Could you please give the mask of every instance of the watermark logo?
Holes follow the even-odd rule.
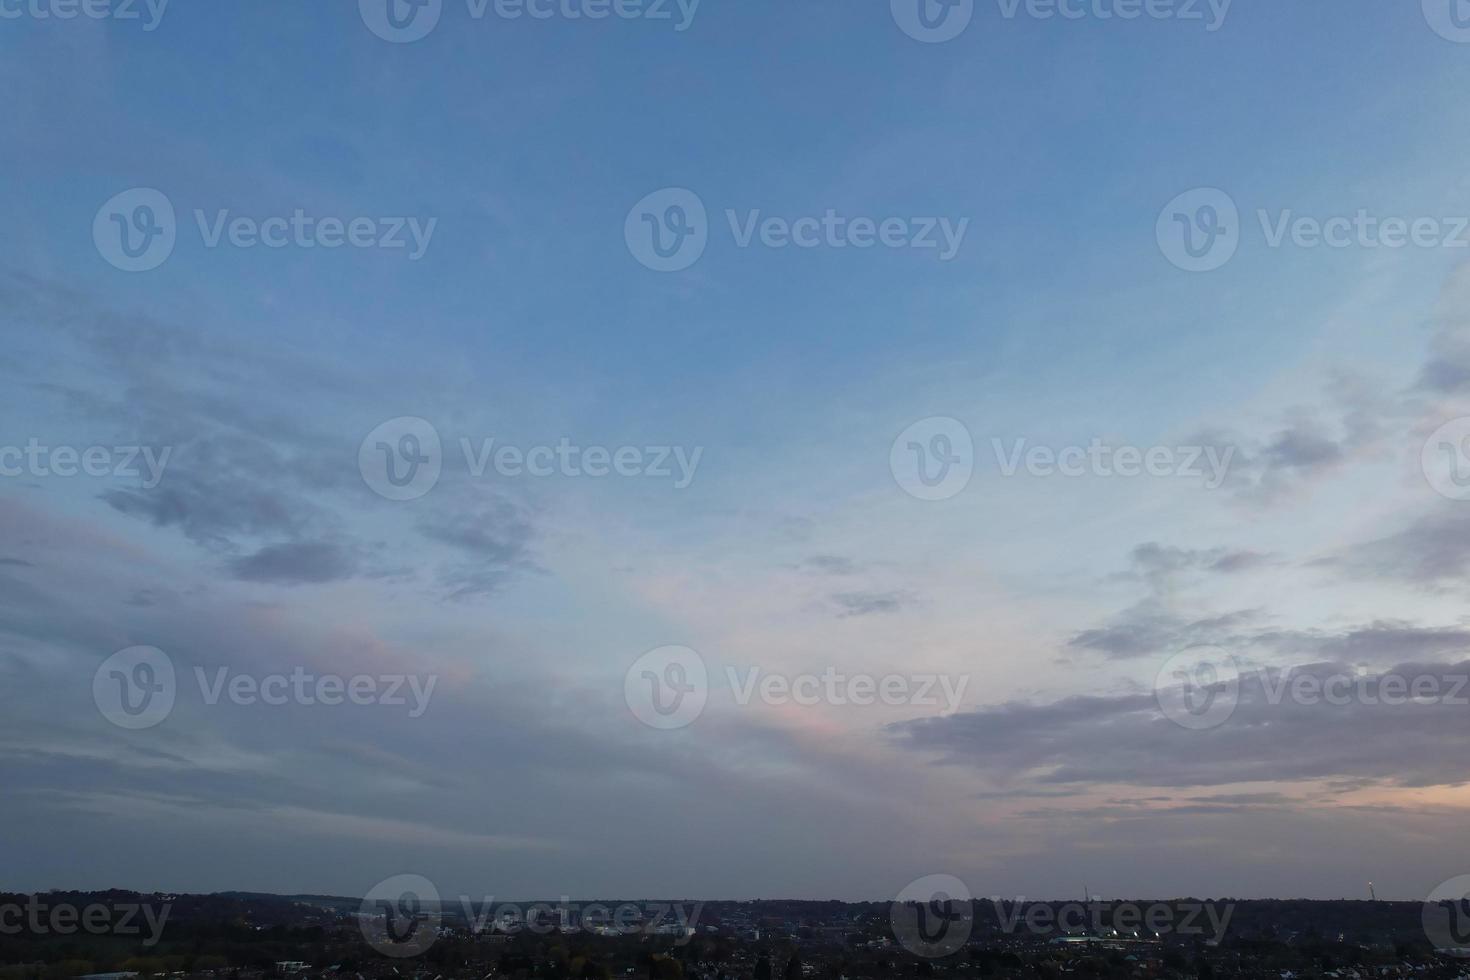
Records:
[[[293,704],[304,706],[376,705],[407,708],[410,719],[420,718],[427,710],[438,681],[438,675],[381,674],[344,676],[312,673],[298,665],[291,672],[256,675],[234,672],[226,666],[207,670],[196,665],[193,672],[203,704],[213,707],[224,701],[234,705],[279,707]],[[99,667],[93,678],[93,699],[103,716],[121,728],[135,730],[156,726],[171,713],[180,690],[172,660],[158,648],[141,646],[116,652]]]
[[[601,903],[574,903],[564,894],[554,906],[546,902],[528,903],[496,903],[493,895],[487,895],[477,904],[467,895],[460,895],[462,917],[473,934],[497,933],[503,935],[530,933],[535,935],[587,933],[602,936],[624,936],[635,935],[673,937],[675,945],[685,945],[695,934],[703,903],[622,902],[612,906]]]
[[[174,666],[170,658],[159,649],[148,646],[134,646],[114,653],[98,667],[93,680],[93,700],[103,717],[118,727],[130,730],[146,729],[157,725],[167,718],[174,706],[177,690]]]
[[[1404,216],[1380,214],[1364,206],[1351,213],[1320,215],[1301,214],[1292,209],[1256,209],[1255,216],[1264,245],[1272,249],[1295,248],[1304,250],[1327,249],[1470,249],[1470,216]],[[1188,272],[1208,272],[1222,267],[1234,257],[1244,234],[1239,208],[1229,194],[1214,188],[1201,188],[1176,197],[1161,211],[1156,228],[1160,250],[1172,264]]]
[[[1422,7],[1425,18],[1432,29],[1443,38],[1458,43],[1470,43],[1470,0],[1422,0]]]
[[[1470,217],[1407,217],[1378,215],[1366,208],[1359,208],[1354,214],[1323,217],[1297,214],[1292,208],[1273,213],[1265,209],[1258,209],[1257,216],[1267,247],[1278,249],[1289,245],[1302,249],[1326,248],[1339,250],[1351,248],[1372,249],[1399,249],[1411,246],[1423,249],[1470,249]]]
[[[723,213],[733,246],[741,251],[757,247],[779,251],[790,249],[866,250],[880,247],[889,250],[933,251],[940,262],[951,262],[961,251],[971,219],[942,216],[849,216],[829,207],[821,213],[789,217],[765,214],[761,209],[725,209]],[[706,207],[697,194],[682,188],[669,188],[644,197],[628,214],[624,229],[626,245],[638,262],[655,271],[674,272],[689,268],[703,255],[712,232]]]
[[[1202,24],[1207,33],[1214,33],[1224,26],[1234,0],[1083,0],[994,0],[1001,20],[1012,21],[1024,17],[1030,20],[1076,22],[1087,20],[1099,22],[1150,20],[1157,21],[1169,20]],[[975,0],[889,0],[893,18],[903,32],[913,39],[927,43],[940,43],[951,40],[965,31],[975,13]]]
[[[0,904],[0,935],[10,936],[24,934],[34,937],[75,935],[79,932],[96,936],[139,936],[147,924],[149,935],[141,941],[143,947],[150,948],[158,944],[172,908],[172,903],[118,903],[112,904],[94,903],[82,906],[64,902],[52,903],[35,894],[29,894],[25,904],[10,902]]]
[[[896,23],[903,32],[915,40],[925,43],[942,43],[956,38],[966,30],[973,18],[975,0],[890,0],[891,12]]]
[[[239,249],[263,247],[274,250],[291,247],[307,250],[320,248],[330,250],[346,246],[357,249],[405,250],[408,262],[418,261],[426,254],[437,226],[437,218],[421,219],[415,216],[351,217],[315,216],[298,207],[289,215],[276,215],[260,219],[245,215],[234,215],[227,207],[209,215],[202,209],[193,209],[194,222],[206,250],[226,245]]]
[[[289,213],[261,218],[234,214],[229,208],[217,209],[212,215],[198,208],[192,210],[193,222],[205,250],[227,247],[248,250],[262,247],[273,250],[291,247],[305,250],[342,248],[404,250],[409,261],[418,261],[427,253],[439,219],[409,216],[355,217],[315,216],[298,207]],[[150,188],[135,188],[115,196],[101,207],[94,218],[93,241],[100,255],[113,266],[127,272],[144,272],[157,268],[171,256],[177,242],[179,230],[173,205],[165,194]]]
[[[675,33],[683,33],[691,27],[702,0],[466,0],[470,16],[476,20],[483,19],[491,6],[496,16],[508,20],[527,18],[540,21],[559,20],[575,22],[585,20],[603,20],[613,17],[625,21],[644,20],[652,22],[673,22]]]
[[[439,434],[431,423],[419,417],[398,417],[383,423],[370,432],[360,445],[358,457],[359,470],[366,485],[377,494],[389,500],[404,501],[420,498],[433,489],[442,475],[443,455]]]
[[[972,896],[965,883],[955,876],[944,874],[931,874],[913,881],[902,890],[890,907],[890,922],[894,936],[906,950],[922,958],[931,959],[949,956],[962,948],[970,937],[974,923]]]
[[[1202,23],[1207,33],[1214,33],[1223,27],[1234,0],[1105,0],[995,0],[1004,19],[1013,20],[1024,13],[1029,19],[1042,20],[1057,19],[1074,22],[1088,20],[1107,22],[1116,20],[1128,22],[1144,18],[1157,21],[1170,20]]]
[[[1422,471],[1431,488],[1444,497],[1458,501],[1470,500],[1470,417],[1462,417],[1450,421],[1439,427],[1426,441],[1421,454]]]
[[[194,667],[194,674],[205,705],[215,706],[223,699],[240,706],[264,705],[274,707],[295,704],[304,706],[377,705],[408,708],[408,718],[420,718],[427,710],[438,680],[438,675],[383,674],[379,675],[358,674],[349,677],[333,674],[315,674],[298,665],[290,674],[277,673],[260,676],[231,672],[227,666],[213,670],[213,677],[202,667]]]
[[[600,479],[611,477],[670,480],[675,490],[685,490],[692,484],[705,452],[703,446],[653,445],[581,445],[564,436],[554,444],[520,446],[499,442],[497,438],[458,438],[458,446],[466,473],[474,479],[484,479],[489,471],[509,479],[583,478]],[[388,421],[369,434],[359,448],[359,469],[365,483],[378,494],[390,500],[413,500],[430,492],[442,474],[444,455],[437,430],[427,421],[414,417],[402,417]]]
[[[1003,477],[1013,477],[1023,470],[1032,477],[1097,478],[1133,478],[1142,477],[1198,479],[1206,490],[1218,489],[1226,481],[1237,447],[1206,445],[1149,446],[1115,445],[1094,437],[1087,445],[1050,446],[1029,444],[1026,438],[1017,438],[1008,446],[1001,438],[993,437],[990,444],[1000,473]]]
[[[1203,646],[1184,650],[1168,658],[1157,673],[1154,686],[1156,700],[1163,715],[1181,727],[1192,730],[1208,730],[1223,724],[1233,715],[1240,699],[1241,671],[1235,657],[1220,648]]]
[[[726,675],[736,703],[742,707],[758,696],[762,703],[773,706],[792,704],[805,707],[825,704],[839,707],[881,704],[890,707],[937,707],[951,714],[959,708],[971,675],[956,676],[928,673],[875,675],[863,673],[849,675],[829,666],[822,674],[808,673],[789,675],[750,667],[742,678],[737,668],[726,667]]]
[[[1470,674],[1420,672],[1410,673],[1397,668],[1374,674],[1360,667],[1356,673],[1340,668],[1302,667],[1282,669],[1268,666],[1253,671],[1241,679],[1252,684],[1252,700],[1256,700],[1255,687],[1260,689],[1259,702],[1274,709],[1289,698],[1290,703],[1304,707],[1324,705],[1336,707],[1359,705],[1371,707],[1432,706],[1470,707],[1470,701],[1465,692],[1470,686]]]
[[[1235,910],[1234,903],[1210,903],[1191,901],[1141,903],[1107,901],[1092,895],[1087,902],[1066,902],[1056,905],[1046,902],[1029,902],[1022,896],[1008,902],[995,895],[990,899],[1000,931],[1010,936],[1022,931],[1038,936],[1102,937],[1107,935],[1134,939],[1172,935],[1180,937],[1206,937],[1217,944],[1224,939]]]
[[[1224,191],[1217,188],[1198,188],[1178,195],[1163,208],[1156,222],[1156,238],[1163,255],[1175,266],[1188,272],[1204,272],[1216,270],[1230,261],[1238,249],[1241,236],[1239,211],[1233,199]]]
[[[685,188],[667,188],[647,195],[630,210],[625,221],[624,235],[627,247],[636,260],[649,269],[659,272],[675,272],[684,270],[695,264],[703,255],[709,241],[709,225],[706,208],[698,195]]]
[[[703,658],[695,651],[685,646],[664,646],[647,652],[632,664],[625,674],[624,694],[627,705],[637,719],[652,728],[660,730],[681,729],[691,724],[703,713],[709,693],[708,671]]]
[[[27,18],[38,20],[73,20],[80,16],[93,20],[135,21],[147,18],[143,26],[144,32],[152,32],[160,25],[170,0],[0,0],[0,20],[16,20]]]
[[[388,878],[374,886],[363,899],[359,912],[359,928],[370,946],[384,955],[395,958],[408,958],[420,955],[429,949],[437,939],[442,916],[440,896],[432,882],[420,875],[402,874]]]
[[[1443,882],[1433,890],[1422,905],[1422,924],[1425,934],[1440,953],[1460,958],[1470,958],[1470,875],[1461,875]]]
[[[442,14],[443,0],[358,0],[360,14],[363,22],[374,35],[391,43],[411,43],[424,38],[435,28]]]
[[[144,489],[155,489],[161,482],[174,447],[128,446],[94,446],[47,445],[32,436],[24,446],[0,446],[0,477],[69,478],[78,476],[138,479]]]
[[[906,428],[893,442],[890,452],[890,469],[898,485],[913,497],[927,501],[946,500],[959,494],[968,486],[973,475],[975,456],[972,435],[962,422],[950,417],[931,417],[919,421]]]
[[[115,195],[100,207],[93,222],[93,242],[102,258],[117,269],[127,272],[146,272],[158,267],[170,257],[176,244],[177,226],[174,208],[166,195],[153,188],[134,188]]]
[[[562,21],[566,22],[601,21],[613,18],[623,21],[671,22],[676,33],[684,33],[692,26],[702,0],[464,0],[465,12],[471,21],[481,21],[491,14],[502,20]],[[443,0],[358,0],[362,21],[375,36],[392,43],[409,43],[420,40],[436,29],[443,11]]]

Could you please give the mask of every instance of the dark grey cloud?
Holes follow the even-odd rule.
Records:
[[[861,570],[862,566],[850,558],[836,555],[814,555],[800,562],[796,567],[824,574],[843,576],[855,574]]]
[[[1240,610],[1214,615],[1189,615],[1176,608],[1175,592],[1180,584],[1205,576],[1242,574],[1270,565],[1277,559],[1258,551],[1217,547],[1204,549],[1170,546],[1155,542],[1144,542],[1130,552],[1130,569],[1113,577],[1125,581],[1143,581],[1150,594],[1100,626],[1078,632],[1069,641],[1070,648],[1101,653],[1112,659],[1126,659],[1203,644],[1230,645],[1240,631],[1263,618],[1259,610]]]
[[[1163,610],[1155,600],[1146,600],[1125,611],[1105,626],[1080,632],[1069,641],[1070,647],[1098,652],[1114,659],[1128,659],[1210,645],[1233,651],[1257,650],[1290,659],[1309,658],[1368,664],[1380,664],[1420,658],[1446,658],[1470,654],[1470,626],[1430,627],[1397,620],[1379,620],[1342,630],[1279,629],[1265,625],[1266,617],[1261,610],[1242,610],[1211,617],[1187,619]]]
[[[1131,574],[1145,579],[1158,586],[1173,576],[1190,571],[1230,574],[1252,570],[1270,564],[1271,556],[1260,552],[1219,547],[1210,549],[1192,549],[1168,546],[1155,542],[1147,542],[1136,547],[1130,556],[1135,570]]]
[[[1436,332],[1431,340],[1429,354],[1416,385],[1418,391],[1436,395],[1456,395],[1470,392],[1470,311],[1470,265],[1454,272],[1444,290],[1441,309],[1437,317]]]
[[[855,591],[835,593],[829,597],[839,608],[839,616],[844,618],[848,617],[897,612],[914,603],[915,598],[911,593],[899,590],[891,591]]]
[[[514,578],[519,569],[494,562],[489,563],[448,565],[441,567],[436,574],[436,580],[447,600],[459,602],[478,599],[492,596],[502,591]]]
[[[1318,562],[1319,566],[1338,569],[1352,577],[1394,580],[1428,588],[1450,587],[1460,585],[1470,578],[1470,509],[1456,502],[1447,502],[1410,522],[1403,528],[1385,537],[1350,547],[1338,555]]]
[[[30,385],[62,415],[96,433],[126,432],[126,441],[170,452],[157,486],[113,485],[101,491],[98,497],[115,512],[179,533],[221,560],[230,578],[286,584],[320,583],[360,574],[381,579],[411,577],[406,569],[384,567],[387,545],[352,531],[352,508],[382,503],[368,495],[357,469],[357,440],[352,432],[322,430],[314,413],[285,409],[302,390],[339,396],[344,404],[361,393],[330,366],[279,355],[266,346],[243,346],[206,330],[185,330],[144,317],[115,314],[72,292],[11,279],[0,283],[0,295],[16,294],[17,304],[54,329],[53,337],[69,347],[74,371]],[[534,529],[528,512],[505,503],[463,505],[464,490],[446,479],[434,499],[419,502],[422,535],[465,556],[437,574],[449,594],[460,597],[494,592],[517,570],[533,566],[526,552]]]
[[[1436,342],[1431,356],[1423,367],[1418,384],[1419,389],[1442,395],[1455,395],[1470,392],[1470,337],[1442,338]]]
[[[536,531],[526,511],[505,499],[492,504],[482,504],[475,512],[442,514],[419,522],[418,530],[426,539],[448,546],[469,559],[446,562],[437,570],[436,581],[446,598],[453,601],[474,600],[501,592],[519,574],[540,570],[531,550]]]
[[[295,542],[265,546],[251,554],[232,559],[227,563],[233,577],[247,581],[286,584],[308,584],[323,583],[352,577],[356,573],[359,562],[353,554],[338,545],[324,542]]]
[[[1346,452],[1343,444],[1320,429],[1299,424],[1277,434],[1264,450],[1262,456],[1270,465],[1288,470],[1314,470],[1338,463],[1342,460]]]
[[[258,485],[249,485],[225,476],[175,472],[168,475],[163,483],[152,489],[121,489],[105,491],[101,498],[119,512],[146,520],[157,527],[177,527],[188,538],[198,544],[217,549],[230,547],[238,537],[297,533],[301,530],[303,505],[277,490]]]
[[[1345,418],[1339,416],[1334,426],[1325,422],[1312,411],[1301,413],[1263,440],[1240,438],[1235,441],[1238,450],[1233,460],[1226,485],[1241,498],[1256,503],[1268,504],[1292,495],[1315,480],[1343,466],[1354,451],[1361,446],[1368,430],[1349,431]]]
[[[426,538],[472,554],[480,559],[505,565],[519,564],[526,559],[533,528],[522,512],[507,503],[497,507],[484,509],[474,514],[453,514],[436,517],[420,522],[417,529]]]
[[[1157,598],[1149,598],[1134,605],[1103,626],[1081,631],[1069,641],[1069,647],[1097,652],[1115,659],[1127,659],[1204,644],[1227,646],[1239,645],[1244,628],[1262,619],[1258,610],[1240,610],[1221,615],[1192,619],[1178,615]]]
[[[1391,671],[1404,677],[1437,677],[1443,695],[1459,701],[1389,703],[1379,685],[1387,672],[1369,675],[1362,685],[1367,695],[1344,704],[1294,699],[1289,692],[1291,677],[1310,676],[1320,682],[1334,675],[1358,676],[1352,665],[1322,663],[1302,666],[1284,674],[1250,673],[1243,677],[1233,712],[1219,727],[1199,731],[1182,728],[1164,716],[1153,693],[1071,697],[1050,704],[1012,703],[953,715],[912,720],[887,726],[889,734],[902,746],[937,755],[943,763],[969,766],[1020,785],[1060,785],[1078,788],[1114,784],[1148,787],[1211,787],[1245,783],[1331,779],[1366,781],[1366,785],[1417,786],[1461,785],[1470,782],[1470,759],[1462,750],[1470,661],[1453,664],[1400,664]],[[1287,694],[1273,693],[1284,683]]]
[[[1368,624],[1338,632],[1303,630],[1283,631],[1263,630],[1234,637],[1233,646],[1254,644],[1285,656],[1298,658],[1307,657],[1354,663],[1388,663],[1412,660],[1453,658],[1470,654],[1470,627],[1428,627],[1397,620],[1379,620]]]
[[[6,557],[0,557],[0,566],[32,568],[35,567],[34,563],[22,559]]]
[[[1240,434],[1211,429],[1195,438],[1202,445],[1227,445],[1235,448],[1225,485],[1241,500],[1264,505],[1291,497],[1350,463],[1354,457],[1371,450],[1407,422],[1413,405],[1400,393],[1387,392],[1382,385],[1344,371],[1328,371],[1322,396],[1317,403],[1296,408],[1262,434]]]

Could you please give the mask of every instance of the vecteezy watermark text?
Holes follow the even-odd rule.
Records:
[[[1199,24],[1210,34],[1222,28],[1234,0],[994,0],[999,14],[1005,22],[1024,18],[1041,21],[1059,21],[1130,22],[1142,19],[1157,21],[1168,20]],[[899,28],[916,40],[927,43],[940,43],[954,39],[966,30],[974,17],[977,0],[890,0],[891,13]]]
[[[774,706],[789,704],[812,707],[819,704],[868,706],[878,704],[889,706],[941,707],[948,713],[954,712],[961,702],[970,679],[969,675],[953,676],[929,673],[872,675],[868,674],[847,674],[828,666],[821,674],[805,673],[792,675],[766,671],[757,666],[750,667],[743,674],[734,666],[726,668],[726,675],[736,703],[744,707],[758,696],[761,703]]]
[[[1275,210],[1257,209],[1254,215],[1266,248],[1331,249],[1470,249],[1470,216],[1407,216],[1385,215],[1363,207],[1350,213],[1319,215],[1300,214],[1293,208]],[[1199,188],[1179,194],[1162,209],[1156,223],[1156,237],[1161,252],[1175,267],[1192,272],[1214,271],[1229,263],[1241,245],[1246,228],[1235,200],[1220,188]]]
[[[171,910],[171,903],[92,903],[81,907],[65,902],[49,902],[39,895],[28,895],[25,903],[0,903],[0,935],[14,936],[24,933],[32,936],[85,934],[103,936],[136,936],[142,934],[144,924],[148,929],[148,935],[141,944],[151,948],[158,943]]]
[[[627,902],[615,904],[573,902],[566,894],[556,902],[496,902],[492,894],[477,901],[468,895],[460,895],[458,916],[473,935],[564,934],[583,932],[607,936],[634,935],[672,937],[675,945],[683,945],[693,936],[704,905],[700,902]],[[360,930],[370,945],[387,956],[401,958],[416,956],[428,950],[438,938],[445,918],[454,915],[451,903],[442,902],[435,884],[419,874],[400,874],[376,884],[363,899],[358,915]]]
[[[684,33],[692,26],[702,0],[465,0],[466,11],[470,20],[481,21],[491,14],[500,19],[511,21],[602,21],[610,19],[672,24],[675,32]],[[377,37],[393,43],[409,43],[423,39],[435,29],[444,13],[444,0],[359,0],[359,12],[365,26]]]
[[[154,489],[162,481],[173,447],[127,446],[93,446],[47,445],[32,437],[22,446],[0,446],[0,477],[75,477],[80,475],[97,478],[106,477],[141,479],[143,488]]]
[[[194,225],[204,248],[335,250],[342,247],[406,252],[408,261],[417,261],[426,254],[439,219],[410,216],[321,216],[296,207],[289,214],[260,217],[237,214],[227,207],[208,212],[202,208],[193,210]],[[93,220],[93,243],[106,262],[125,272],[145,272],[159,267],[172,255],[180,232],[172,201],[160,191],[150,188],[136,188],[122,192],[102,204]]]
[[[1141,903],[1094,898],[1086,902],[1027,902],[1022,896],[1008,902],[997,896],[990,899],[1001,931],[1009,935],[1023,930],[1034,935],[1064,935],[1101,937],[1108,934],[1202,936],[1216,942],[1223,939],[1234,912],[1234,904],[1191,901]]]
[[[1005,477],[1014,476],[1024,468],[1027,474],[1036,477],[1060,476],[1069,478],[1092,477],[1170,477],[1202,480],[1205,489],[1217,489],[1225,481],[1236,450],[1234,446],[1193,445],[1140,447],[1127,445],[1110,445],[1095,437],[1085,446],[1076,445],[1057,447],[1030,445],[1025,438],[1017,438],[1008,445],[998,438],[992,438],[991,443],[1000,472]]]
[[[146,32],[156,31],[165,13],[170,0],[0,0],[0,20],[72,20],[80,17],[92,20],[143,21],[142,29]]]
[[[197,666],[192,670],[204,705],[215,706],[224,701],[239,706],[279,707],[288,705],[337,707],[342,705],[406,707],[410,718],[420,718],[427,710],[438,680],[437,675],[386,674],[345,676],[328,673],[314,673],[299,665],[287,673],[248,674],[223,667],[208,669]],[[102,716],[119,727],[132,730],[150,728],[164,721],[173,710],[179,691],[173,660],[156,647],[138,646],[121,650],[106,659],[93,674],[93,700]]]
[[[620,477],[670,480],[675,489],[685,489],[692,484],[705,448],[664,445],[582,446],[563,436],[557,443],[522,447],[501,443],[494,436],[475,440],[463,436],[457,441],[466,472],[478,480],[491,470],[504,478],[594,478]],[[436,486],[445,464],[443,445],[436,427],[424,419],[406,416],[393,419],[375,428],[359,445],[359,470],[367,487],[387,499],[400,501],[421,498]]]
[[[1270,665],[1248,668],[1233,654],[1216,647],[1207,646],[1185,650],[1168,658],[1155,676],[1155,696],[1161,712],[1179,726],[1199,731],[1214,728],[1227,722],[1242,705],[1248,704],[1258,711],[1276,710],[1287,704],[1304,708],[1361,706],[1368,708],[1391,708],[1443,706],[1457,708],[1470,707],[1470,674],[1452,670],[1390,668],[1377,673],[1361,668],[1354,670],[1339,665],[1321,664],[1282,668]]]
[[[1237,450],[1234,446],[1182,444],[1140,446],[1110,443],[1095,437],[1086,444],[1052,446],[1033,444],[1025,437],[1006,439],[992,436],[990,443],[997,472],[1008,479],[1023,472],[1031,477],[1096,478],[1167,478],[1199,480],[1204,488],[1212,491],[1224,484]],[[889,467],[898,485],[913,497],[929,501],[946,500],[964,491],[972,478],[977,460],[973,437],[965,424],[951,417],[930,417],[908,426],[890,445]]]
[[[819,673],[782,673],[754,666],[743,669],[728,665],[724,671],[734,704],[746,708],[753,700],[769,706],[796,705],[806,707],[821,705],[869,707],[874,705],[936,708],[952,714],[962,702],[970,676],[932,673],[885,674],[848,673],[831,666]],[[683,728],[695,721],[705,709],[711,692],[707,665],[698,652],[685,646],[665,646],[649,651],[637,659],[624,674],[624,695],[630,711],[646,725],[661,730]]]
[[[767,215],[760,209],[725,209],[724,216],[733,244],[738,248],[863,250],[872,249],[932,251],[942,263],[951,261],[960,253],[971,219],[933,216],[851,216],[828,207],[820,215],[780,216]],[[625,220],[624,237],[629,251],[640,264],[657,272],[676,272],[689,268],[702,257],[712,236],[708,213],[702,198],[685,188],[666,188],[645,196],[630,210]]]
[[[487,895],[477,903],[463,894],[459,899],[464,917],[469,923],[471,932],[478,934],[489,932],[514,935],[523,932],[538,934],[587,932],[599,935],[658,935],[675,937],[681,945],[693,936],[704,903],[627,902],[610,905],[599,903],[573,903],[569,896],[562,896],[555,904],[544,902],[525,903],[513,902],[496,903],[493,896]]]

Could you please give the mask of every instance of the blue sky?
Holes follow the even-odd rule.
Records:
[[[1354,709],[1240,716],[1205,734],[1136,708],[1170,656],[1205,644],[1256,665],[1452,671],[1465,658],[1468,513],[1425,481],[1420,449],[1440,424],[1468,415],[1465,248],[1269,247],[1256,212],[1444,219],[1470,214],[1463,104],[1470,50],[1431,29],[1435,3],[1231,4],[1222,22],[1037,18],[978,0],[968,29],[942,44],[908,37],[887,4],[703,0],[685,31],[669,21],[474,18],[463,0],[445,0],[437,27],[411,44],[375,37],[355,3],[168,4],[159,22],[39,18],[30,0],[0,22],[5,335],[0,446],[170,447],[163,479],[0,475],[0,668],[8,694],[0,730],[1,813],[22,842],[12,884],[361,893],[402,870],[429,875],[445,893],[880,898],[936,870],[963,876],[978,893],[1072,894],[1079,873],[1105,893],[1340,896],[1372,877],[1381,896],[1415,897],[1464,867],[1465,764],[1445,749],[1450,713]],[[422,718],[352,707],[207,705],[187,691],[194,667],[439,676]],[[956,707],[734,704],[726,666],[785,673],[936,674],[969,681]],[[702,452],[687,488],[663,478],[472,475],[457,455],[459,438],[520,446],[678,447]],[[739,248],[725,212],[797,219],[831,210],[849,218],[967,221],[954,258],[917,248]],[[206,247],[194,213],[264,220],[295,213],[435,223],[426,250]],[[1004,475],[991,444],[1231,448],[1230,478]],[[176,709],[155,728],[120,731],[93,702],[91,679],[111,653],[143,644],[166,652],[183,679]],[[630,664],[667,644],[693,647],[711,667],[706,713],[677,732],[641,726],[622,692]],[[1222,188],[1239,208],[1239,251],[1218,270],[1192,274],[1171,264],[1154,229],[1166,203],[1193,188]],[[424,418],[443,440],[443,478],[420,499],[387,501],[358,468],[359,446],[382,422]],[[623,237],[630,208],[663,188],[689,188],[707,208],[709,247],[687,270],[650,270]],[[958,419],[973,439],[974,477],[945,500],[916,500],[889,466],[895,438],[932,417]],[[161,191],[176,212],[177,245],[155,269],[114,267],[92,236],[107,201],[138,187]],[[1371,844],[1377,864],[1345,867],[1336,856]]]

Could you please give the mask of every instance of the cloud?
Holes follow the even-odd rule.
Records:
[[[1284,413],[1278,422],[1255,433],[1238,434],[1212,429],[1196,438],[1203,445],[1227,444],[1237,448],[1226,483],[1238,500],[1260,505],[1278,504],[1309,490],[1314,484],[1373,454],[1409,424],[1414,405],[1401,394],[1385,393],[1383,385],[1344,371],[1331,371],[1324,380],[1324,396],[1317,404],[1298,406]]]
[[[910,593],[896,590],[879,592],[867,591],[859,591],[836,593],[829,597],[840,608],[839,617],[848,617],[890,613],[897,612],[914,603],[914,596]]]
[[[1394,580],[1424,587],[1447,587],[1464,583],[1470,576],[1470,510],[1454,503],[1447,503],[1415,519],[1402,529],[1386,537],[1349,547],[1340,554],[1316,563],[1324,567],[1335,568],[1355,577]]]
[[[477,514],[457,514],[423,521],[418,526],[419,532],[429,539],[472,554],[487,561],[504,565],[517,564],[525,560],[533,529],[522,513],[507,503],[495,508],[482,510]]]
[[[1167,546],[1154,542],[1147,542],[1136,547],[1131,556],[1136,575],[1149,581],[1157,587],[1162,586],[1166,580],[1186,571],[1198,571],[1229,574],[1247,571],[1269,564],[1271,556],[1256,551],[1220,548],[1206,549],[1191,549]]]
[[[1436,331],[1430,343],[1430,350],[1415,389],[1434,395],[1462,395],[1470,393],[1470,265],[1465,265],[1452,275],[1443,292]]]
[[[420,522],[417,529],[428,540],[445,545],[471,559],[445,563],[437,570],[436,580],[450,601],[463,601],[486,597],[499,592],[520,573],[540,570],[530,551],[535,530],[525,511],[508,501],[502,500],[491,506],[483,506],[474,514],[456,513],[434,517]]]
[[[315,584],[348,578],[356,572],[358,565],[357,559],[338,545],[321,542],[300,542],[266,546],[252,554],[230,560],[228,566],[233,577],[246,581],[282,584]]]
[[[1244,610],[1192,620],[1185,619],[1166,609],[1155,599],[1145,599],[1103,626],[1083,630],[1069,641],[1070,647],[1100,652],[1118,660],[1205,644],[1228,646],[1238,644],[1240,628],[1261,618],[1260,610]]]
[[[861,565],[849,558],[833,555],[814,555],[799,563],[797,567],[828,575],[843,576],[855,574],[861,570]]]
[[[1269,465],[1280,469],[1309,471],[1340,463],[1345,455],[1344,446],[1315,426],[1299,423],[1290,428],[1279,432],[1262,453],[1262,457]]]
[[[1239,575],[1268,565],[1276,560],[1270,555],[1256,551],[1224,548],[1192,549],[1147,542],[1134,548],[1130,556],[1130,570],[1114,577],[1125,580],[1140,580],[1148,584],[1149,595],[1098,627],[1079,631],[1068,641],[1071,648],[1098,652],[1115,659],[1125,659],[1202,644],[1229,645],[1240,630],[1263,618],[1259,610],[1240,610],[1214,615],[1189,615],[1180,611],[1174,593],[1187,575]]]
[[[886,729],[898,744],[918,752],[937,753],[943,763],[972,767],[1017,785],[1064,785],[1078,789],[1112,784],[1145,787],[1202,787],[1263,782],[1319,780],[1363,780],[1368,785],[1411,787],[1462,785],[1470,781],[1470,758],[1461,751],[1466,699],[1470,697],[1470,660],[1456,664],[1401,664],[1389,671],[1362,676],[1347,664],[1320,663],[1298,667],[1286,673],[1246,673],[1232,715],[1218,727],[1197,731],[1181,728],[1164,716],[1153,693],[1070,697],[1046,705],[1016,702],[952,715],[897,722]],[[1389,675],[1436,678],[1441,701],[1391,703],[1381,682]],[[1358,685],[1346,704],[1291,696],[1293,678],[1300,676],[1324,683],[1328,677],[1349,677]]]
[[[245,483],[222,474],[202,478],[195,473],[170,473],[164,484],[150,490],[126,489],[105,491],[101,498],[120,513],[144,519],[156,527],[178,527],[191,541],[212,548],[229,548],[240,535],[294,534],[300,531],[302,506],[278,491]]]
[[[1381,620],[1339,632],[1309,631],[1264,631],[1235,637],[1236,645],[1255,644],[1285,655],[1315,657],[1350,663],[1381,663],[1424,658],[1440,658],[1470,653],[1470,629],[1462,627],[1428,627],[1395,620]]]

